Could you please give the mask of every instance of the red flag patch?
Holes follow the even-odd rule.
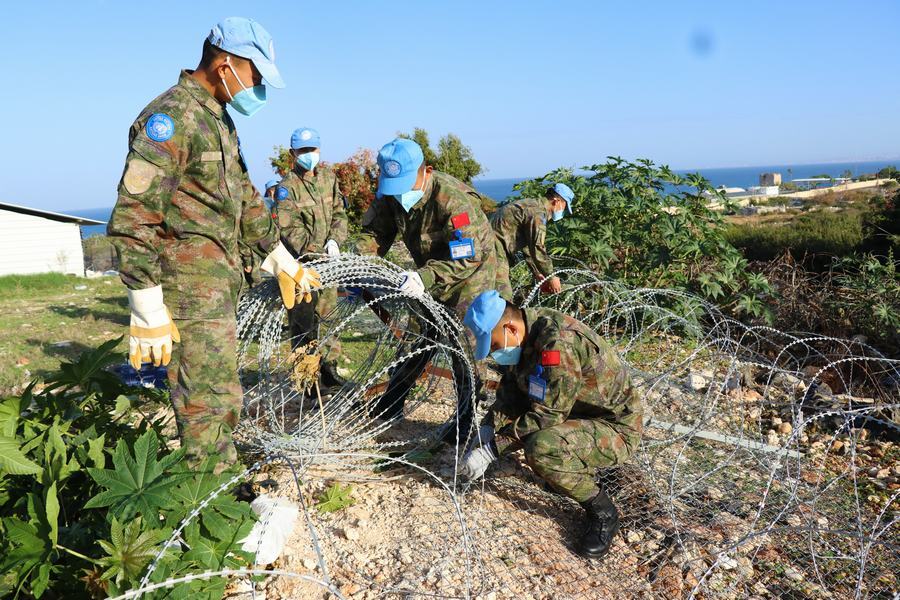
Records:
[[[560,350],[543,350],[541,356],[541,362],[542,366],[558,366],[560,363]]]
[[[470,220],[467,212],[465,212],[451,217],[451,222],[454,229],[460,229],[470,224]]]

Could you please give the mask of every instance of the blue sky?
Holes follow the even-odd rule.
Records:
[[[176,81],[180,69],[194,67],[208,29],[223,16],[252,16],[271,31],[287,90],[270,90],[268,105],[253,118],[234,116],[254,182],[259,186],[271,177],[267,159],[274,144],[286,144],[294,127],[311,126],[321,131],[325,160],[342,160],[360,146],[377,148],[400,131],[424,126],[435,138],[450,131],[459,135],[494,178],[539,175],[561,165],[576,166],[600,161],[609,154],[650,158],[677,168],[691,168],[898,158],[900,79],[895,75],[900,39],[896,32],[900,2],[690,2],[492,2],[442,2],[24,2],[5,5],[4,130],[0,151],[1,200],[58,210],[111,206],[125,157],[128,126],[146,104]]]

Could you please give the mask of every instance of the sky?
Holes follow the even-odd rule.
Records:
[[[434,139],[449,132],[459,135],[486,169],[485,178],[535,177],[558,167],[594,164],[609,156],[646,157],[677,169],[891,159],[900,157],[899,80],[895,72],[900,40],[896,32],[900,3],[891,0],[851,3],[835,1],[594,1],[315,2],[12,2],[4,4],[3,133],[0,143],[0,200],[58,211],[113,205],[126,154],[128,128],[147,103],[176,82],[180,69],[196,66],[203,41],[214,23],[227,16],[249,16],[264,25],[275,39],[276,59],[288,88],[268,91],[269,103],[252,118],[234,115],[253,182],[259,187],[273,176],[267,160],[275,144],[288,144],[291,132],[302,125],[320,130],[323,160],[340,161],[360,147],[377,149],[400,132],[423,126]]]

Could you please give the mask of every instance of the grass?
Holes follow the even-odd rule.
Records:
[[[128,318],[127,298],[124,286],[117,277],[88,279],[58,274],[18,275],[0,277],[0,396],[14,393],[34,377],[56,370],[62,360],[71,360],[87,349],[96,347],[102,342],[126,333]],[[120,345],[124,357],[127,341]]]

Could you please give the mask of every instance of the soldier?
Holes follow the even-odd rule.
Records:
[[[379,169],[377,196],[362,218],[363,233],[357,247],[361,253],[376,253],[384,257],[398,235],[403,240],[413,259],[417,270],[405,271],[401,290],[415,296],[428,293],[462,318],[469,303],[483,290],[496,288],[511,293],[507,267],[499,244],[481,207],[481,196],[468,185],[425,164],[421,148],[413,140],[398,138],[382,147],[377,158]],[[432,356],[423,352],[396,370],[376,408],[376,413],[388,419],[401,415],[406,396]],[[460,432],[468,429],[470,414],[460,414]],[[460,370],[465,366],[454,361],[457,381],[461,380]]]
[[[523,448],[526,460],[533,470],[555,490],[581,503],[587,513],[584,529],[577,545],[579,553],[590,558],[600,558],[607,552],[619,526],[617,510],[606,492],[597,485],[595,477],[597,468],[623,464],[637,449],[642,429],[642,407],[625,367],[615,351],[595,332],[579,321],[555,310],[545,308],[521,309],[505,301],[495,289],[480,294],[468,309],[464,322],[476,337],[475,359],[482,360],[490,354],[497,363],[508,367],[502,378],[493,404],[464,457],[463,474],[471,480],[482,476],[490,464],[500,456]]]
[[[261,25],[246,18],[228,18],[215,26],[204,43],[202,57],[196,71],[183,70],[176,85],[161,94],[140,113],[129,131],[129,150],[108,232],[118,252],[121,277],[127,288],[131,312],[129,359],[134,368],[152,360],[155,365],[172,363],[168,371],[171,398],[182,443],[194,465],[214,453],[220,468],[237,460],[231,437],[242,407],[242,390],[237,371],[236,344],[236,305],[242,281],[241,247],[263,259],[261,268],[277,277],[285,306],[293,307],[298,291],[306,295],[320,283],[314,269],[303,269],[278,240],[275,226],[249,178],[233,122],[224,105],[250,117],[266,103],[263,79],[275,88],[285,87],[274,61],[273,40]]]
[[[508,203],[500,207],[491,217],[491,224],[503,248],[510,268],[517,263],[517,252],[524,252],[526,263],[538,281],[546,279],[553,271],[553,265],[545,245],[547,220],[551,218],[555,221],[562,219],[566,210],[572,214],[571,204],[574,199],[574,193],[566,184],[558,183],[546,190],[545,199],[529,198]],[[559,277],[552,277],[543,284],[542,289],[550,293],[558,293],[561,289]]]
[[[314,129],[304,127],[294,131],[291,138],[291,155],[294,159],[293,167],[276,187],[275,196],[277,200],[276,215],[283,244],[297,257],[310,253],[325,253],[333,257],[340,256],[340,244],[346,241],[348,230],[348,221],[336,174],[331,168],[319,164],[320,156],[320,136]],[[288,313],[292,343],[296,347],[317,336],[319,321],[335,307],[337,302],[337,290],[332,288],[313,293],[313,303],[297,305]],[[324,356],[329,357],[321,363],[320,382],[323,388],[330,390],[342,387],[346,381],[338,374],[334,357],[341,354],[338,341],[333,341]]]
[[[276,197],[276,193],[281,179],[275,178],[266,183],[264,195],[266,204],[272,213],[274,219],[274,217],[278,199]],[[282,201],[285,198],[281,198]]]

